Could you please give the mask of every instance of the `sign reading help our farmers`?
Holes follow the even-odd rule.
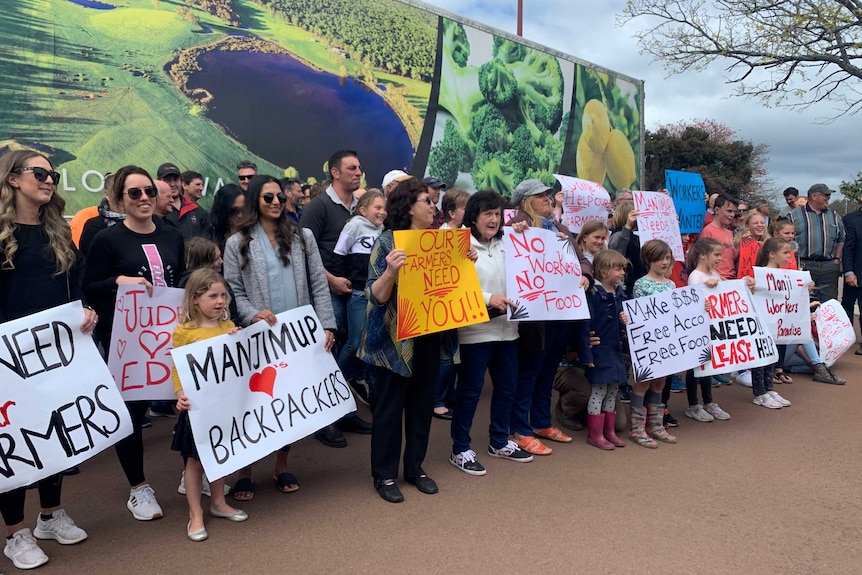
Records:
[[[562,206],[563,210],[562,216],[563,224],[573,233],[577,234],[586,222],[595,220],[606,223],[608,219],[608,206],[610,202],[610,197],[607,191],[600,184],[564,175],[555,174],[554,176],[561,184],[563,196]]]
[[[638,211],[637,220],[640,242],[642,246],[651,239],[658,239],[667,243],[672,249],[675,261],[685,261],[676,209],[672,198],[666,194],[657,192],[633,191],[634,207]]]
[[[118,290],[112,327],[111,340],[108,353],[108,367],[125,401],[176,399],[171,376],[172,360],[170,353],[173,330],[180,318],[184,289],[155,287],[152,296],[148,295],[146,289],[139,285],[120,285]]]
[[[517,310],[510,310],[509,320],[531,321],[542,320],[573,320],[590,318],[584,291],[580,286],[581,268],[573,246],[567,238],[559,237],[556,232],[539,228],[528,228],[519,233],[505,227],[507,296],[517,304]]]
[[[706,189],[701,175],[697,173],[669,170],[665,170],[665,187],[669,192],[678,211],[679,219],[679,228],[682,233],[700,233],[703,227],[706,205]]]
[[[808,287],[811,282],[810,272],[804,271],[788,270],[772,268],[754,267],[753,270],[756,286],[753,298],[759,316],[778,345],[806,343],[811,340],[811,325]]]
[[[183,389],[191,405],[189,416],[201,463],[209,477],[222,477],[255,462],[282,447],[313,433],[356,409],[354,399],[332,354],[324,350],[325,332],[312,307],[305,306],[277,314],[277,323],[271,327],[265,322],[257,322],[238,332],[204,340],[176,348],[172,352]]]
[[[463,228],[442,230],[400,230],[394,232],[395,247],[406,252],[406,261],[399,272],[397,309],[398,317],[397,336],[399,340],[489,321],[475,265],[467,256],[471,247],[470,230]]]
[[[624,301],[624,309],[629,318],[626,328],[631,358],[636,381],[652,380],[697,367],[710,359],[710,336],[709,319],[705,310],[705,297],[699,286],[690,286],[635,299]]]
[[[711,306],[709,313],[712,348],[711,360],[695,370],[697,377],[703,377],[769,365],[778,361],[778,353],[773,338],[765,327],[755,307],[745,280],[728,280],[719,282],[716,288],[703,287],[704,293]]]
[[[826,365],[831,367],[845,352],[855,345],[856,339],[854,328],[848,316],[842,306],[833,298],[818,307],[815,317],[816,326],[818,334],[820,355]]]
[[[80,327],[85,316],[80,302],[74,302],[22,318],[0,324],[0,456],[0,493],[31,484],[83,462],[130,434],[132,430],[129,414],[91,335],[82,334]]]

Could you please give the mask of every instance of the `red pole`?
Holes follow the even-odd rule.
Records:
[[[523,0],[518,0],[517,13],[517,34],[519,37],[523,36],[522,23],[523,25]]]

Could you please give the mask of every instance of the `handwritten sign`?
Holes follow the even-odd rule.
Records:
[[[697,377],[703,377],[768,365],[778,361],[778,353],[773,338],[766,329],[759,315],[756,311],[750,292],[744,280],[728,280],[719,282],[716,288],[703,287],[707,300],[712,304],[709,312],[712,347],[711,360],[695,370]]]
[[[174,288],[155,288],[151,298],[141,285],[121,285],[118,290],[112,327],[111,341],[108,353],[108,367],[125,401],[175,399],[171,375],[172,361],[170,353],[172,333],[180,317],[184,290]]]
[[[132,430],[129,414],[92,337],[79,331],[85,315],[80,302],[73,302],[0,325],[0,452],[0,493],[28,485],[85,461],[130,434]]]
[[[739,254],[737,273],[737,278],[740,279],[747,277],[753,277],[753,268],[755,264],[758,253],[761,247],[761,243],[754,239],[749,237],[744,237],[740,239]]]
[[[599,221],[606,223],[608,219],[608,206],[610,202],[610,197],[607,191],[600,184],[564,175],[555,174],[554,177],[561,183],[563,196],[562,206],[563,210],[562,216],[563,224],[572,232],[577,234],[587,221]]]
[[[518,304],[516,310],[510,310],[509,320],[529,321],[548,320],[573,320],[590,318],[584,291],[579,284],[582,273],[580,265],[571,242],[552,231],[538,228],[528,228],[521,233],[515,232],[510,228],[506,228],[506,286],[507,296]]]
[[[706,189],[701,175],[697,173],[669,170],[665,170],[665,187],[669,192],[678,211],[679,219],[679,228],[682,233],[700,233],[703,227],[706,208]]]
[[[395,245],[406,252],[407,258],[398,275],[398,317],[397,336],[399,340],[489,321],[474,263],[466,257],[471,245],[469,228],[440,230],[400,230],[394,232]]]
[[[622,302],[630,321],[626,326],[631,358],[636,381],[648,381],[697,367],[710,360],[710,332],[709,319],[705,311],[705,297],[699,286],[690,286]]]
[[[759,316],[778,345],[806,343],[811,340],[811,325],[808,287],[811,282],[810,272],[758,267],[754,267],[753,271],[756,287],[753,299]]]
[[[855,331],[849,317],[836,299],[831,299],[821,304],[816,311],[815,320],[820,344],[819,349],[820,355],[826,365],[832,367],[839,357],[855,345],[856,339]]]
[[[656,192],[633,191],[633,196],[635,208],[638,212],[637,219],[638,228],[641,245],[652,239],[658,239],[667,243],[672,249],[675,261],[685,261],[679,225],[673,199],[664,193]]]
[[[271,327],[264,322],[257,322],[240,331],[176,348],[172,352],[183,389],[190,402],[189,416],[201,463],[209,477],[222,477],[255,462],[283,446],[309,435],[356,409],[354,398],[332,354],[324,350],[325,333],[311,305],[277,314],[277,323]]]
[[[505,224],[509,224],[509,223],[518,213],[518,209],[504,209],[503,212],[503,220]]]

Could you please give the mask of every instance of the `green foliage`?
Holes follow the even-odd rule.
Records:
[[[443,139],[432,146],[429,155],[428,169],[429,175],[437,178],[445,183],[450,187],[454,186],[455,182],[460,171],[469,171],[473,162],[470,150],[460,134],[458,129],[452,120],[446,120]]]
[[[476,161],[480,162],[492,155],[500,153],[506,153],[511,145],[513,136],[503,115],[496,107],[490,104],[483,104],[473,116],[472,127],[472,133],[475,137],[476,143]]]
[[[485,163],[476,165],[471,173],[475,187],[479,190],[492,190],[496,191],[502,195],[510,197],[514,189],[516,184],[513,180],[513,171],[506,161],[508,159],[503,155],[492,155]]]
[[[466,67],[470,54],[470,48],[468,40],[462,24],[449,20],[444,20],[444,36],[443,40],[444,46],[444,50],[460,68]]]
[[[853,200],[858,200],[862,195],[862,172],[858,172],[854,180],[850,181],[851,182],[842,181],[839,186],[839,191],[847,198]]]
[[[506,106],[510,104],[515,97],[517,92],[517,81],[514,76],[504,63],[496,59],[483,64],[479,69],[479,73],[478,77],[480,90],[484,98],[496,106]]]
[[[527,52],[527,48],[524,44],[517,43],[505,38],[494,36],[493,41],[493,55],[495,59],[507,64],[523,60]]]

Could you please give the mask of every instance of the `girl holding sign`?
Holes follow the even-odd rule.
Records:
[[[84,300],[81,292],[82,254],[74,248],[70,230],[63,217],[65,202],[55,191],[60,177],[46,157],[34,151],[23,150],[10,152],[0,158],[0,323],[13,320],[76,300]],[[32,569],[47,562],[48,558],[36,543],[36,539],[53,539],[62,544],[73,544],[86,539],[88,534],[74,524],[61,505],[62,474],[56,474],[37,481],[37,486],[41,507],[34,533],[24,526],[24,515],[26,488],[19,488],[0,494],[0,507],[7,532],[4,553],[18,569]],[[98,319],[91,307],[84,310],[84,321],[80,327],[83,333],[92,333]]]

